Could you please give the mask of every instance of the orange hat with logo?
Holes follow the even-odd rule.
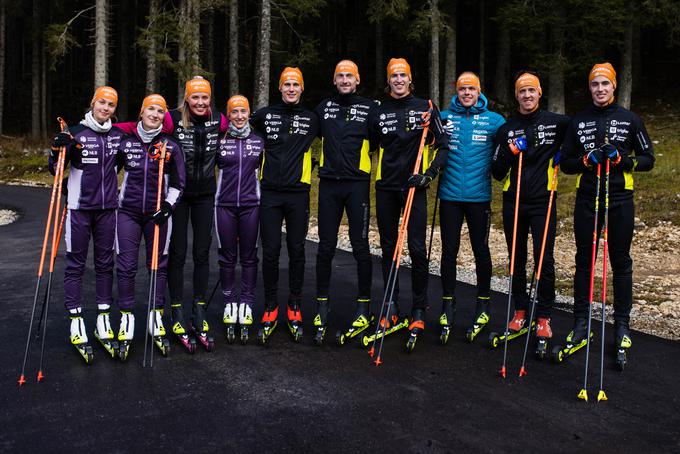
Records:
[[[349,60],[342,60],[336,64],[334,73],[334,77],[339,73],[348,73],[352,74],[356,77],[358,84],[360,81],[360,77],[358,67],[353,61]]]
[[[595,78],[599,76],[603,76],[609,80],[612,84],[615,90],[617,85],[616,76],[616,72],[613,67],[608,61],[603,63],[599,63],[594,65],[591,70],[589,74],[589,83]]]
[[[144,110],[151,105],[157,105],[163,108],[164,111],[168,111],[166,101],[162,95],[156,94],[151,94],[144,98],[140,112],[140,116]]]
[[[405,59],[401,58],[391,58],[387,66],[387,82],[391,77],[391,76],[397,73],[405,73],[411,81],[412,79],[411,69],[409,63]]]
[[[299,83],[304,92],[304,81],[302,73],[300,69],[296,67],[286,67],[282,72],[279,79],[279,90],[287,80],[293,80]]]
[[[192,95],[196,93],[205,93],[211,96],[211,85],[209,81],[200,76],[194,76],[192,79],[187,81],[185,85],[185,90],[184,99],[188,98]]]
[[[467,71],[460,74],[456,82],[456,88],[458,89],[463,86],[474,86],[481,94],[481,85],[479,77],[475,73]]]
[[[539,78],[535,75],[530,73],[523,73],[515,82],[515,95],[517,95],[522,88],[530,87],[534,87],[540,96],[542,96],[542,89]]]
[[[245,108],[250,113],[250,108],[248,99],[241,95],[235,95],[230,97],[227,103],[227,115],[229,115],[232,110],[240,107]]]
[[[96,89],[93,97],[91,101],[91,106],[97,99],[104,99],[111,102],[116,106],[118,101],[118,95],[116,90],[111,87],[107,86],[101,86]]]

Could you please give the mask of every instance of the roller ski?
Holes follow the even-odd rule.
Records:
[[[317,297],[317,313],[314,319],[314,326],[315,330],[314,339],[314,343],[318,346],[322,345],[325,337],[328,325],[328,314],[330,311],[330,304],[327,297]]]
[[[489,335],[488,346],[492,349],[496,348],[507,339],[509,341],[513,340],[527,334],[530,330],[527,326],[526,311],[522,310],[515,311],[513,319],[508,326],[508,330],[504,333],[491,332]],[[530,329],[535,329],[536,325],[533,321]]]
[[[238,320],[241,329],[240,334],[240,342],[244,345],[248,342],[249,338],[249,334],[250,326],[253,324],[252,309],[250,305],[243,302],[239,304],[238,316]]]
[[[632,339],[628,325],[616,323],[614,328],[615,334],[616,360],[617,367],[620,371],[624,371],[627,361],[627,350],[632,347]]]
[[[537,342],[535,352],[535,358],[539,360],[544,360],[548,353],[549,342],[552,337],[552,331],[550,325],[550,318],[544,317],[538,317],[536,328],[536,336]]]
[[[573,329],[567,337],[565,346],[557,345],[552,350],[551,355],[554,362],[561,363],[574,354],[586,346],[588,342],[587,333],[587,319],[577,319]],[[593,334],[591,330],[590,339],[592,342]]]
[[[450,334],[454,324],[456,309],[455,300],[453,296],[442,296],[442,311],[439,320],[440,328],[441,328],[439,340],[442,345],[446,345],[449,339]]]
[[[158,349],[163,357],[169,356],[170,350],[170,343],[166,336],[166,331],[162,321],[163,309],[154,309],[151,311],[148,329],[155,345]]]
[[[261,322],[261,328],[259,329],[257,337],[260,344],[265,345],[274,331],[277,326],[278,322],[278,305],[274,307],[266,307]]]
[[[301,341],[303,334],[302,318],[299,298],[290,298],[287,307],[287,325],[290,332],[293,338],[294,342],[297,343]]]
[[[70,326],[70,338],[71,344],[75,347],[77,351],[88,365],[93,362],[93,350],[89,343],[82,315],[82,309],[80,308],[69,310]]]
[[[346,331],[338,330],[336,334],[336,344],[340,346],[344,345],[346,341],[356,337],[370,327],[374,321],[374,316],[369,313],[370,299],[359,299],[357,302],[357,309],[350,327]]]
[[[119,356],[119,346],[118,342],[115,338],[114,333],[111,327],[109,313],[110,306],[106,305],[105,307],[100,307],[100,311],[97,317],[96,328],[94,331],[94,336],[111,356],[114,359]]]
[[[223,321],[225,325],[226,333],[226,339],[228,344],[233,344],[236,339],[236,325],[238,322],[238,304],[235,302],[225,304],[223,316]]]
[[[488,323],[490,319],[489,306],[490,297],[478,297],[476,311],[475,320],[473,324],[466,332],[466,338],[468,342],[473,342],[477,336]]]
[[[132,341],[134,336],[135,322],[135,318],[131,311],[121,311],[121,320],[118,334],[119,348],[119,358],[123,363],[127,360],[131,347]]]
[[[172,329],[173,333],[184,347],[188,353],[193,354],[197,349],[196,340],[190,336],[187,330],[187,325],[185,321],[181,303],[176,304],[172,304],[171,310],[172,322]]]
[[[214,348],[214,338],[209,333],[209,325],[205,316],[205,302],[199,301],[194,303],[192,313],[192,325],[197,340],[204,348],[208,352],[212,352]]]
[[[408,327],[409,331],[409,337],[406,343],[405,348],[406,352],[411,353],[415,346],[419,335],[425,331],[425,311],[422,309],[415,309],[413,312],[411,321]]]
[[[379,322],[376,333],[362,336],[361,342],[364,347],[368,347],[369,344],[409,326],[409,320],[405,317],[400,320],[398,307],[397,307],[396,303],[393,303],[388,315],[383,316]]]

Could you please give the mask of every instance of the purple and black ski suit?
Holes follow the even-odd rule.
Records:
[[[153,243],[154,223],[150,218],[156,211],[159,162],[149,156],[149,150],[157,143],[167,140],[167,150],[171,155],[170,160],[164,164],[164,180],[162,198],[174,208],[185,187],[185,170],[183,153],[180,145],[170,136],[162,133],[158,135],[148,144],[143,143],[136,132],[121,139],[119,149],[119,166],[125,169],[123,182],[120,191],[116,227],[117,272],[118,284],[118,305],[121,310],[132,310],[134,304],[135,288],[135,278],[138,266],[139,248],[142,234],[145,238],[146,250],[146,266],[150,269]],[[160,226],[159,253],[156,290],[156,307],[163,308],[167,269],[167,255],[170,235],[172,230],[172,216],[167,222]]]
[[[216,157],[219,170],[215,203],[215,223],[218,239],[218,259],[224,304],[236,303],[235,280],[235,270],[238,249],[242,270],[240,302],[250,306],[254,303],[257,271],[257,241],[259,233],[259,214],[260,192],[258,175],[264,148],[264,140],[258,135],[251,132],[246,138],[236,138],[226,134],[220,141]]]
[[[91,235],[94,243],[94,264],[96,279],[96,303],[101,310],[108,309],[112,301],[113,260],[113,251],[117,202],[117,170],[116,154],[123,132],[113,126],[108,132],[99,133],[85,126],[80,124],[70,128],[70,132],[82,148],[67,146],[65,166],[69,163],[71,167],[67,184],[67,216],[65,221],[66,265],[64,279],[64,297],[67,310],[81,308],[83,304],[82,283]],[[49,170],[53,175],[56,170],[56,159],[49,158]]]

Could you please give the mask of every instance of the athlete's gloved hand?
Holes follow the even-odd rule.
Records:
[[[414,187],[419,189],[428,187],[432,181],[432,177],[428,175],[424,174],[415,174],[410,177],[407,181],[406,186],[409,187]]]
[[[605,157],[610,160],[611,164],[615,166],[619,164],[621,160],[621,156],[615,146],[609,143],[604,143],[600,148],[603,157]]]
[[[429,110],[424,112],[421,115],[421,120],[422,124],[429,124],[431,117],[431,113]]]
[[[172,207],[170,203],[166,201],[162,201],[160,209],[152,215],[151,219],[155,224],[160,226],[166,223],[168,218],[172,215]]]
[[[71,134],[67,132],[59,132],[53,139],[51,150],[51,155],[53,159],[56,159],[62,147],[67,147],[73,146],[79,149],[83,148],[81,144],[77,142]]]
[[[520,137],[510,142],[509,147],[510,151],[514,154],[512,155],[517,155],[521,152],[526,151],[527,147],[527,142],[525,137]]]
[[[451,121],[447,121],[447,122],[443,124],[443,129],[445,133],[449,136],[450,136],[453,134],[454,128],[454,123]]]
[[[597,165],[603,162],[606,157],[599,148],[596,148],[587,153],[583,158],[583,162],[586,167],[590,167],[594,165]]]

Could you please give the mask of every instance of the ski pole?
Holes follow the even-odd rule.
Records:
[[[18,383],[20,386],[26,384],[25,374],[25,370],[27,362],[27,358],[30,346],[32,332],[35,313],[46,254],[47,248],[47,244],[51,227],[52,217],[54,211],[58,185],[61,180],[64,164],[66,151],[66,147],[61,147],[58,156],[52,188],[49,208],[45,227],[39,264],[37,272],[37,277],[29,326],[20,376]],[[65,126],[62,119],[58,117],[63,131]]]
[[[47,290],[44,295],[43,303],[40,316],[38,320],[38,326],[36,330],[35,338],[38,339],[41,337],[41,328],[43,319],[45,312],[45,308],[47,301],[49,290],[51,287],[51,273],[48,282]],[[63,231],[63,227],[68,210],[66,204],[62,210],[62,214],[57,235],[56,251],[58,252],[60,240],[62,236]]]
[[[510,317],[510,310],[512,294],[512,287],[514,272],[515,255],[519,205],[523,156],[523,152],[526,147],[526,139],[520,138],[509,144],[514,154],[518,154],[518,165],[516,185],[516,191],[514,212],[513,225],[513,231],[510,261],[510,270],[507,307],[506,322],[506,327],[504,335],[504,346],[503,363],[499,373],[504,379],[506,376],[506,368],[507,352]]]
[[[377,356],[374,362],[377,367],[381,364],[381,355],[387,328],[387,317],[389,317],[400,265],[400,260],[403,249],[403,243],[406,235],[413,201],[415,193],[415,187],[410,187],[408,193],[404,208],[398,236],[393,257],[390,271],[381,308],[378,326],[376,328],[376,337],[380,331],[380,323],[384,312],[385,318],[382,328],[382,337],[381,335]],[[423,124],[423,129],[414,167],[413,171],[413,175],[418,174],[420,169],[424,148],[425,142],[429,129],[429,120]],[[374,339],[373,344],[369,352],[372,358],[374,356],[376,339]],[[432,102],[429,100],[429,110],[432,110]]]
[[[600,193],[601,165],[599,162],[597,166],[596,187],[594,218],[593,243],[592,242],[589,293],[588,316],[586,339],[586,352],[584,372],[584,380],[583,387],[578,394],[578,398],[587,401],[588,399],[587,387],[588,371],[590,347],[590,339],[592,316],[592,308],[594,288],[595,267],[596,263],[597,244],[599,239],[598,230],[599,197]]]
[[[521,368],[520,367],[519,377],[526,376],[527,373],[525,367],[528,348],[535,308],[537,302],[538,290],[540,283],[544,255],[550,222],[553,202],[556,188],[559,165],[555,165],[553,171],[553,175],[550,192],[547,211],[542,240],[538,264],[535,270],[535,286],[533,290],[530,313],[530,317],[528,322],[529,330],[526,337]]]
[[[209,307],[220,284],[220,280],[218,276],[218,280],[217,280],[209,298],[206,304],[206,306],[205,310],[207,311]]]
[[[156,286],[158,263],[160,228],[158,224],[154,224],[152,252],[150,271],[150,278],[149,297],[147,307],[147,313],[145,343],[143,363],[143,367],[146,367],[147,348],[149,335],[149,330],[155,330],[156,324],[156,318],[155,314],[156,306]],[[161,197],[163,185],[164,169],[164,165],[167,153],[166,149],[167,141],[163,141],[158,154],[152,154],[152,158],[158,160],[158,178],[156,202],[156,213],[161,209]],[[153,344],[151,344],[149,367],[153,367]],[[151,315],[153,318],[153,324],[149,324]]]
[[[608,243],[608,220],[609,198],[610,159],[607,159],[605,166],[605,208],[603,222],[603,269],[602,280],[601,331],[601,347],[600,370],[600,384],[597,401],[608,400],[603,386],[604,374],[605,325],[606,313],[605,309],[606,305],[607,287],[607,265]],[[607,139],[604,140],[608,143]]]

